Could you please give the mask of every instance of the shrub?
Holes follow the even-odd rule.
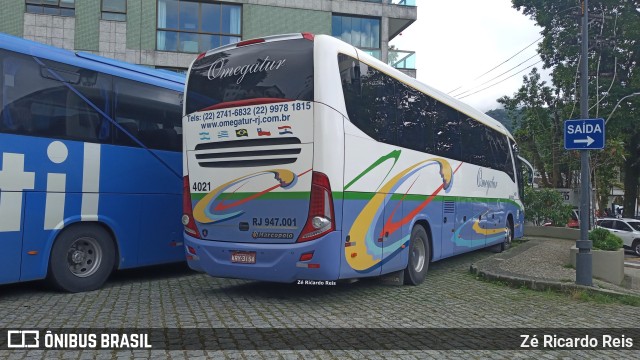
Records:
[[[620,249],[623,245],[623,240],[619,237],[613,234],[607,230],[602,228],[597,228],[589,231],[589,238],[593,243],[593,248],[601,250],[607,250],[611,251]]]
[[[526,186],[525,191],[524,205],[525,209],[525,219],[534,223],[534,225],[541,225],[546,220],[550,221],[556,226],[565,226],[571,217],[571,206],[564,204],[562,197],[558,191],[548,188],[534,189]]]

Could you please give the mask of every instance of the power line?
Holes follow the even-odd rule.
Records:
[[[496,69],[512,59],[530,47],[535,44],[545,36],[541,36],[530,44],[513,55],[501,63],[472,80],[473,81],[477,80],[480,78]],[[448,92],[447,94],[450,94],[458,90],[463,87],[464,87],[464,84]]]
[[[473,93],[464,96],[458,99],[462,99],[475,94],[481,92],[499,84],[511,78],[516,75],[517,75],[526,70],[536,65],[541,62],[543,61],[539,59],[539,61],[535,63],[508,77],[500,81],[488,86]]]
[[[463,92],[452,96],[457,97],[458,97],[467,93],[484,85],[500,77],[517,68],[525,63],[539,55],[537,53],[535,54],[524,61],[515,66],[510,69],[491,79],[486,81],[485,82],[467,90]]]

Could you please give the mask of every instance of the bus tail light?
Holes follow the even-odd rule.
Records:
[[[183,210],[182,223],[184,226],[185,232],[194,237],[200,239],[201,237],[199,232],[196,226],[193,218],[191,197],[190,190],[190,184],[188,176],[183,176]]]
[[[325,174],[318,172],[312,172],[312,183],[310,197],[310,201],[308,218],[300,236],[296,242],[304,242],[316,239],[330,232],[335,230],[335,221],[332,194],[329,179]]]
[[[236,45],[236,47],[240,47],[258,43],[262,43],[265,42],[265,39],[261,38],[255,38],[257,39],[252,39],[238,42]]]
[[[314,36],[315,38],[314,34],[306,32],[303,32],[302,34],[303,38],[308,40],[310,41],[314,41]]]

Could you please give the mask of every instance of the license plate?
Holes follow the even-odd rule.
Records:
[[[248,252],[238,251],[236,251],[231,253],[231,262],[234,263],[251,264],[255,264],[256,260],[256,252],[252,251]]]

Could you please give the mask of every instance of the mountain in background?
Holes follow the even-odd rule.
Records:
[[[505,109],[495,109],[493,110],[488,110],[485,114],[495,119],[501,123],[512,133],[517,129],[517,125],[520,124],[522,116],[522,111],[518,111],[515,119],[511,117]]]

